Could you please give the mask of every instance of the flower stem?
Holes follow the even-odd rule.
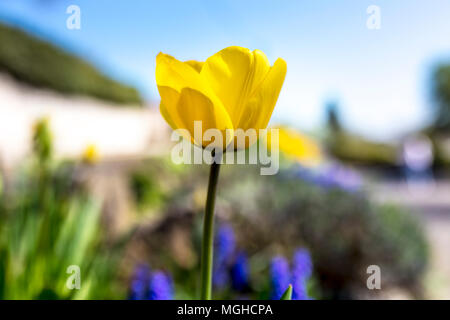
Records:
[[[214,209],[216,189],[220,168],[220,163],[213,162],[211,165],[207,195],[203,225],[202,253],[201,260],[201,300],[211,300],[212,284],[213,254],[214,226]]]

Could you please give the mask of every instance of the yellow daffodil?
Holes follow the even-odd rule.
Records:
[[[288,157],[304,165],[311,166],[319,164],[322,158],[320,148],[317,143],[310,138],[303,134],[291,128],[286,127],[282,126],[277,126],[272,129],[278,129],[279,139],[279,150]],[[268,130],[267,141],[268,147],[270,148],[272,142],[271,139],[271,132],[272,131]]]
[[[222,132],[224,141],[220,141],[220,145],[226,148],[236,134],[237,129],[247,130],[254,129],[258,132],[266,128],[279,95],[286,73],[286,62],[280,58],[271,66],[265,54],[259,50],[252,51],[241,47],[233,46],[224,49],[210,57],[205,62],[191,61],[182,62],[166,54],[160,53],[156,59],[156,81],[161,98],[160,109],[161,114],[173,129],[186,129],[190,134],[191,141],[203,147],[210,145],[209,141],[200,141],[194,140],[194,121],[201,121],[203,133],[209,129],[217,129]],[[234,145],[236,149],[246,148],[257,140],[246,141],[244,145]],[[226,135],[226,131],[232,134]]]
[[[83,162],[90,164],[94,164],[98,162],[100,157],[99,154],[97,147],[95,145],[91,144],[92,145],[88,145],[84,151],[82,157]]]

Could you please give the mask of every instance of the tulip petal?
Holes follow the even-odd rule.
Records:
[[[283,59],[279,58],[273,65],[263,81],[254,93],[246,106],[247,112],[252,114],[246,119],[248,119],[247,123],[243,124],[244,128],[252,128],[263,129],[267,127],[269,121],[276,103],[284,81],[287,69],[286,63]]]
[[[167,54],[159,53],[156,59],[156,79],[157,85],[172,88],[179,92],[185,87],[189,87],[204,93],[206,95],[208,95],[208,90],[203,79],[201,78],[199,73],[190,65],[180,61]]]
[[[179,129],[188,129],[193,136],[193,132],[194,120],[202,121],[203,128],[203,132],[211,128],[217,128],[221,130],[225,128],[233,129],[231,121],[221,102],[207,85],[197,70],[202,64],[198,62],[182,62],[166,54],[161,53],[157,55],[156,68],[156,80],[161,98],[160,111],[163,117],[174,130]]]
[[[224,49],[207,59],[201,71],[201,75],[206,81],[213,91],[223,104],[233,122],[234,127],[238,128],[242,117],[247,100],[263,80],[270,68],[270,65],[264,53],[258,50],[252,52],[245,48],[234,46]]]
[[[232,137],[233,126],[229,117],[223,106],[214,104],[208,97],[199,91],[189,88],[184,88],[182,90],[176,106],[177,119],[175,122],[177,128],[187,129],[190,133],[193,140],[197,145],[205,146],[210,145],[210,141],[202,141],[203,136],[195,137],[195,132],[194,127],[195,121],[201,121],[202,136],[207,129],[215,129],[219,130],[224,140],[218,141],[213,145],[225,149]],[[226,133],[226,129],[231,130],[231,135],[227,138]]]
[[[199,73],[200,73],[203,66],[204,62],[202,62],[194,60],[189,60],[184,62],[193,68]]]
[[[176,122],[180,122],[176,108],[180,94],[175,90],[169,87],[165,86],[158,86],[158,90],[160,94],[161,98],[160,107],[160,112],[164,119],[165,119],[172,129],[177,130]]]
[[[260,50],[254,50],[253,53],[254,58],[253,75],[253,82],[252,89],[249,94],[253,94],[254,92],[259,86],[266,76],[270,69],[271,68],[270,63],[266,55]]]

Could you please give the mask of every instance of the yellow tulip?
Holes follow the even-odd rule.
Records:
[[[259,50],[252,51],[241,47],[233,46],[224,49],[210,57],[205,62],[191,61],[182,62],[166,54],[160,53],[156,59],[156,81],[161,98],[160,112],[170,126],[174,129],[185,129],[190,133],[191,141],[203,147],[211,144],[207,141],[194,141],[194,121],[201,121],[203,133],[209,129],[219,129],[225,138],[221,145],[225,148],[232,142],[238,128],[246,131],[254,128],[258,134],[260,129],[266,128],[279,95],[286,73],[286,62],[280,58],[271,66],[265,54]],[[245,148],[256,141],[248,141],[243,145],[234,145],[235,148]],[[226,136],[227,129],[231,134]]]
[[[320,148],[317,143],[305,135],[293,129],[287,127],[281,126],[277,126],[272,129],[278,129],[279,141],[279,150],[289,158],[294,160],[304,165],[311,166],[319,164],[322,159]],[[271,132],[272,131],[268,130],[267,140],[267,144],[270,149],[271,143]]]

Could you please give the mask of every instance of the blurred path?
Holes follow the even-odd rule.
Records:
[[[429,240],[431,255],[430,268],[425,283],[428,298],[433,299],[450,299],[450,180],[442,180],[435,183],[434,187],[414,189],[412,191],[405,182],[383,182],[373,185],[371,191],[371,195],[374,200],[381,203],[394,203],[411,208],[414,213],[418,214],[423,223]]]

